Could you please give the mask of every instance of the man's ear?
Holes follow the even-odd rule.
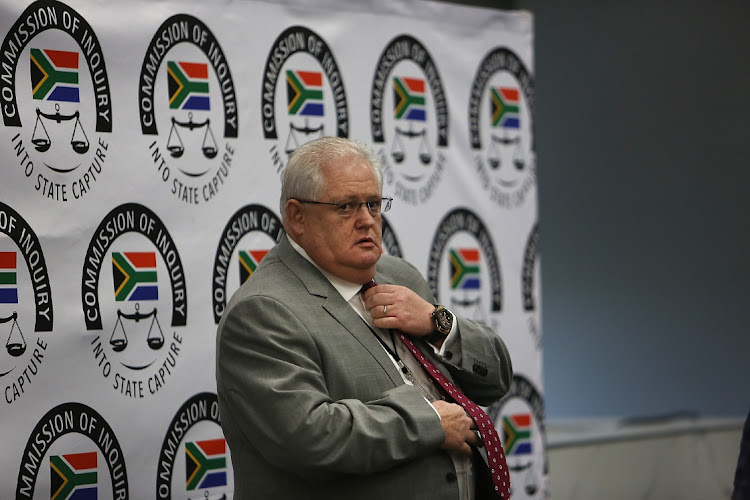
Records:
[[[286,219],[290,229],[292,230],[294,237],[303,234],[304,222],[304,209],[302,205],[298,200],[291,199],[287,201],[285,208],[286,212]]]

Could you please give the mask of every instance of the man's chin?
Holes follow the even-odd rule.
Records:
[[[378,261],[382,254],[381,248],[377,246],[372,246],[374,247],[363,254],[361,261],[361,265],[363,269],[376,265]]]

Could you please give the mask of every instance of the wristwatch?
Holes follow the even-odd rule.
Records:
[[[431,315],[434,325],[435,331],[443,336],[447,336],[451,331],[454,319],[452,313],[440,305],[435,304],[435,308]]]

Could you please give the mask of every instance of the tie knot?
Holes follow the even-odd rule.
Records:
[[[375,286],[376,286],[376,284],[374,280],[372,280],[367,283],[364,284],[361,289],[360,292],[364,293],[367,290]]]

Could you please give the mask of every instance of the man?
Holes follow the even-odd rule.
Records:
[[[232,455],[236,499],[470,499],[482,493],[476,447],[482,445],[474,425],[461,406],[441,400],[441,394],[397,335],[402,331],[477,404],[488,405],[507,392],[512,378],[511,362],[503,341],[489,329],[465,318],[452,318],[449,312],[435,306],[429,287],[416,269],[398,257],[383,255],[381,244],[382,212],[390,207],[390,199],[383,199],[379,161],[370,150],[345,139],[327,137],[303,145],[291,156],[282,178],[280,208],[286,233],[230,300],[217,330],[217,382],[222,426]],[[377,285],[361,293],[361,287],[374,279]]]

